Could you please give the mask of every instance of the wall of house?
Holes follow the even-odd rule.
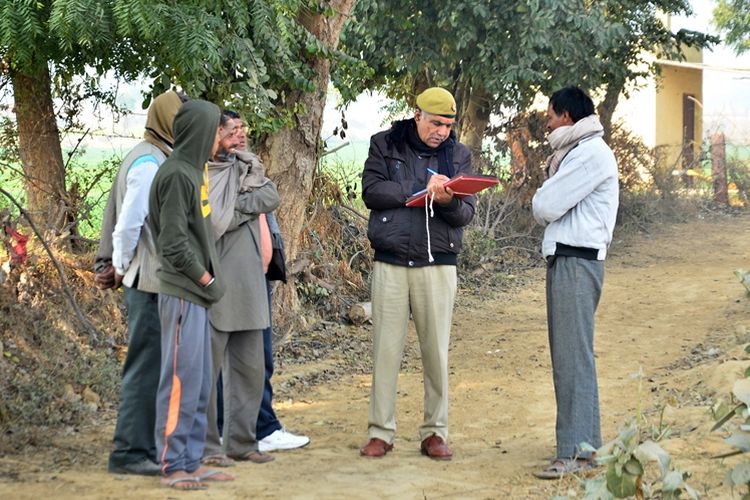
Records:
[[[687,122],[685,114],[685,106],[692,107],[692,118],[694,129],[692,147],[692,156],[696,161],[700,156],[701,143],[703,136],[702,110],[703,94],[703,71],[699,69],[688,68],[670,65],[663,65],[661,77],[657,84],[655,102],[656,123],[654,144],[661,152],[661,156],[664,161],[680,170],[691,167],[684,160],[689,158],[689,153],[683,150],[683,135]],[[696,51],[686,51],[686,62],[701,62],[701,54]],[[691,102],[685,102],[685,95],[693,96]]]

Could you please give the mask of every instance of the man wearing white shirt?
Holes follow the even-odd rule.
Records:
[[[154,437],[156,392],[159,382],[161,347],[160,317],[158,311],[158,282],[154,273],[158,265],[153,238],[147,221],[150,186],[158,169],[172,151],[172,122],[183,100],[176,92],[169,91],[157,97],[149,108],[143,141],[130,151],[122,163],[114,180],[105,211],[100,241],[100,247],[95,266],[95,280],[101,289],[117,288],[123,283],[128,319],[128,351],[123,370],[119,411],[113,440],[116,447],[109,457],[108,471],[114,473],[152,475],[160,474]]]
[[[549,140],[554,152],[547,161],[548,178],[532,198],[533,216],[545,228],[542,250],[548,264],[546,282],[548,331],[557,409],[556,430],[556,457],[546,468],[533,474],[541,479],[556,479],[563,475],[592,468],[595,463],[592,453],[580,445],[586,443],[595,448],[601,447],[599,399],[594,352],[594,316],[601,294],[604,276],[604,262],[614,229],[618,206],[618,169],[614,154],[602,138],[604,130],[595,114],[592,99],[577,87],[566,87],[552,94],[547,111]]]

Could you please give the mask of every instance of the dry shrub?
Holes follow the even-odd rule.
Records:
[[[655,172],[657,162],[653,150],[649,148],[635,135],[621,124],[615,124],[613,128],[609,145],[618,161],[619,179],[621,192],[629,192],[641,190],[648,185],[650,179],[658,178],[661,182],[663,172]]]
[[[733,156],[728,156],[726,165],[728,181],[735,184],[737,192],[737,200],[741,206],[747,206],[750,194],[750,160],[742,160]]]
[[[10,269],[0,289],[0,432],[4,435],[0,452],[45,442],[45,436],[61,426],[75,426],[90,419],[109,402],[117,400],[120,366],[116,345],[126,344],[127,340],[119,293],[98,291],[93,284],[93,273],[81,270],[89,268],[91,256],[57,255],[78,305],[98,331],[94,339],[82,329],[60,289],[59,277],[48,256],[39,253],[40,247],[32,241],[30,248],[31,257],[25,265]]]
[[[340,320],[346,318],[350,306],[354,303],[369,299],[368,278],[372,265],[370,248],[366,233],[367,218],[350,204],[350,197],[342,191],[334,180],[326,174],[320,174],[316,177],[312,200],[308,203],[307,224],[303,233],[302,249],[293,268],[296,278],[297,291],[304,307],[313,309],[323,318],[329,320]]]
[[[503,279],[512,273],[538,265],[542,261],[539,244],[542,228],[536,224],[531,215],[530,205],[520,203],[527,190],[523,185],[512,191],[509,182],[493,190],[478,195],[474,220],[464,231],[463,249],[459,259],[459,268],[463,280],[477,287],[502,285]]]

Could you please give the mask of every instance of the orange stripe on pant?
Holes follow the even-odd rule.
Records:
[[[168,439],[174,432],[177,427],[179,420],[181,396],[182,392],[181,381],[177,374],[177,364],[180,341],[180,331],[184,310],[184,300],[180,298],[180,314],[176,326],[175,344],[174,347],[172,384],[168,406],[167,420],[165,428],[164,445],[161,458],[162,465],[162,472],[166,474],[166,457],[168,449]]]

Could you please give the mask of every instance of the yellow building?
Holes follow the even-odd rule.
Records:
[[[684,173],[699,161],[703,134],[703,75],[702,52],[698,49],[685,49],[685,61],[675,61],[660,59],[654,60],[660,67],[660,75],[643,82],[639,88],[626,99],[622,99],[615,113],[615,120],[622,120],[629,129],[641,137],[646,145],[655,149],[663,167]]]
[[[695,166],[700,156],[703,133],[703,115],[702,111],[703,89],[702,53],[700,49],[687,49],[684,53],[686,57],[684,61],[657,60],[657,64],[661,65],[661,74],[656,83],[654,101],[654,146],[660,150],[660,159],[677,170],[684,171]]]

